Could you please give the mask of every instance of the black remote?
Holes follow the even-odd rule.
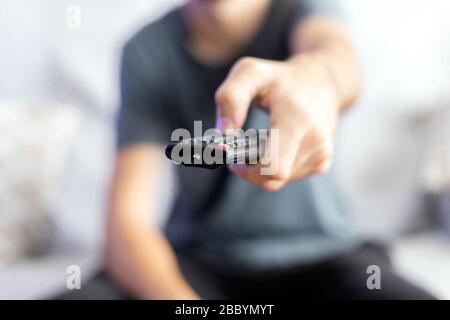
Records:
[[[191,167],[197,167],[211,169],[215,169],[222,166],[232,164],[256,164],[264,153],[266,145],[266,139],[258,135],[252,136],[244,136],[240,137],[236,136],[206,136],[190,139],[186,139],[166,146],[165,153],[167,158],[176,164]]]

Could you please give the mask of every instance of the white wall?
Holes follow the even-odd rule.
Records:
[[[81,104],[87,104],[103,110],[114,109],[117,99],[117,66],[121,46],[128,37],[142,25],[156,18],[182,0],[135,0],[131,1],[121,0],[98,0],[94,1],[84,0],[0,0],[0,7],[0,78],[0,99],[18,99],[22,100],[51,99],[76,100]],[[80,30],[72,30],[67,27],[67,20],[69,16],[67,9],[72,6],[79,7],[81,14]]]
[[[0,99],[14,99],[26,97],[29,99],[38,99],[44,97],[47,93],[45,77],[46,75],[45,69],[49,50],[48,41],[48,31],[47,24],[43,23],[48,18],[45,6],[42,6],[42,1],[13,0],[0,0]]]
[[[420,191],[421,162],[425,151],[421,140],[422,136],[414,124],[417,115],[428,109],[450,104],[450,21],[449,17],[450,2],[445,0],[367,0],[363,1],[351,0],[340,0],[349,18],[349,28],[360,56],[364,77],[364,92],[357,106],[346,118],[343,123],[339,161],[340,181],[355,207],[359,224],[371,234],[390,236],[414,222],[413,218],[419,204],[417,197]]]

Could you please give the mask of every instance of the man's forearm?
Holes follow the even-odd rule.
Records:
[[[127,290],[139,298],[146,299],[198,299],[198,297],[192,290],[184,279],[178,267],[176,258],[171,247],[165,238],[159,231],[150,229],[142,226],[131,226],[135,223],[128,224],[127,222],[117,220],[112,222],[108,236],[106,262],[108,270],[119,283]]]
[[[343,28],[336,22],[328,18],[316,17],[312,17],[297,26],[293,31],[291,42],[291,50],[293,55],[290,60],[294,62],[306,58],[312,59],[320,63],[335,91],[339,102],[340,111],[345,110],[353,104],[358,96],[361,84],[360,74],[356,57],[351,44]]]
[[[159,146],[139,145],[122,149],[119,153],[117,158],[115,172],[111,190],[106,234],[106,265],[109,271],[125,289],[139,298],[148,299],[193,299],[198,298],[184,279],[180,271],[173,251],[167,240],[151,222],[152,204],[158,202],[158,182],[164,177],[161,175],[163,160]]]

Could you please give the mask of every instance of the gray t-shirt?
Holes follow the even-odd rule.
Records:
[[[277,192],[268,192],[231,174],[224,168],[216,170],[176,167],[180,190],[165,232],[170,242],[179,250],[183,250],[195,255],[207,262],[231,270],[283,268],[319,260],[355,245],[357,241],[329,174],[291,184]],[[326,1],[275,0],[272,4],[258,33],[241,53],[222,66],[208,66],[195,59],[188,51],[185,44],[187,30],[179,10],[172,11],[160,20],[145,27],[128,41],[124,48],[121,78],[121,107],[118,126],[118,147],[141,143],[168,144],[173,129],[184,128],[193,131],[194,120],[202,120],[204,130],[215,127],[215,110],[214,95],[216,90],[226,77],[232,65],[241,56],[251,56],[274,60],[283,60],[289,57],[288,38],[292,26],[308,15],[333,13],[329,6],[323,6]],[[266,128],[270,117],[258,108],[251,108],[245,128]]]

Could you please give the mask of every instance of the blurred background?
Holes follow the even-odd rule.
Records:
[[[65,289],[68,265],[80,265],[84,282],[100,267],[105,203],[114,155],[115,115],[118,104],[118,69],[121,46],[133,32],[183,2],[183,0],[33,0],[0,0],[0,299],[30,299],[47,298]],[[366,236],[392,243],[391,255],[398,272],[443,299],[450,299],[450,4],[449,0],[340,0],[348,28],[358,52],[364,75],[364,91],[357,105],[342,121],[336,165],[340,185],[352,207],[357,225]],[[162,225],[167,217],[167,209],[171,199],[168,195],[162,199],[156,222]],[[168,164],[166,191],[176,188]]]

